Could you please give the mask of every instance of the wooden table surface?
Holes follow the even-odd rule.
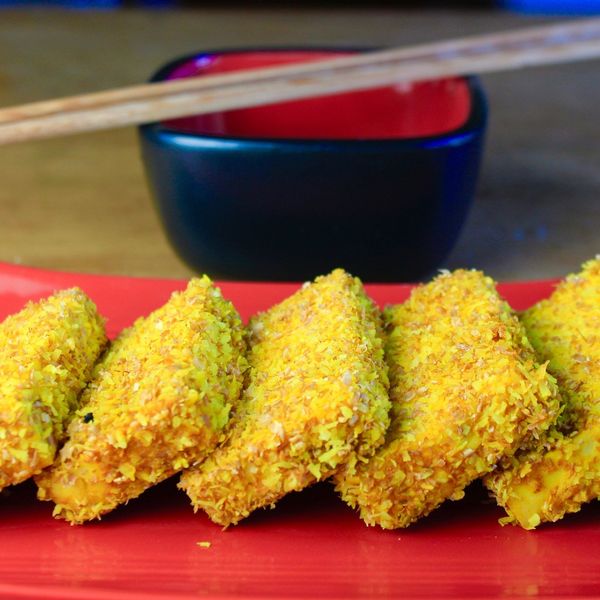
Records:
[[[484,78],[491,106],[491,121],[483,170],[475,204],[457,246],[444,267],[480,267],[499,280],[562,276],[600,251],[600,122],[596,108],[600,106],[599,61],[495,75]],[[244,9],[180,11],[75,12],[32,10],[2,10],[0,20],[0,104],[6,105],[136,83],[145,79],[158,65],[175,56],[197,50],[231,46],[305,44],[399,45],[459,35],[496,30],[535,22],[517,16],[492,12],[404,12],[387,8],[335,10]],[[192,273],[173,252],[164,238],[145,183],[134,129],[127,129],[0,148],[0,260],[50,268],[101,273],[185,277]]]

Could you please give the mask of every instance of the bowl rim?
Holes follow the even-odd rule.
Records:
[[[142,136],[161,139],[161,141],[189,148],[224,147],[244,145],[268,148],[273,146],[310,149],[328,147],[342,150],[358,146],[367,149],[372,149],[379,146],[413,148],[432,148],[463,143],[480,133],[487,123],[488,113],[487,99],[479,78],[474,75],[458,75],[467,83],[471,102],[469,113],[464,123],[458,128],[435,135],[394,138],[349,139],[321,138],[286,138],[234,136],[187,132],[172,129],[160,121],[140,125],[139,130]],[[168,74],[181,65],[201,55],[208,54],[227,54],[253,52],[365,52],[381,49],[372,47],[308,45],[292,46],[285,46],[261,46],[231,47],[213,50],[200,50],[180,56],[166,63],[153,73],[148,80],[151,83],[164,80]]]

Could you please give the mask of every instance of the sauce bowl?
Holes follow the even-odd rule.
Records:
[[[184,118],[144,125],[139,129],[143,161],[154,200],[168,238],[180,257],[194,269],[222,279],[271,280],[305,280],[340,266],[368,281],[417,281],[438,268],[455,243],[473,199],[480,164],[487,117],[486,98],[477,77],[458,77],[449,79],[406,84]],[[158,71],[151,81],[200,76],[271,65],[328,58],[350,52],[342,49],[253,49],[199,52],[172,61]]]

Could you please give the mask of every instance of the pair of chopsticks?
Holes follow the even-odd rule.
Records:
[[[403,82],[428,80],[469,73],[486,73],[549,64],[563,63],[600,57],[600,18],[596,18],[420,45],[411,47],[364,53],[317,61],[141,85],[0,109],[0,144],[31,140],[123,126],[193,115],[366,89]]]

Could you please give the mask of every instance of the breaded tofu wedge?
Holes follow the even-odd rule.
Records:
[[[18,313],[7,318],[0,325],[0,488],[20,482],[39,472],[53,462],[58,445],[63,441],[66,425],[77,407],[80,393],[90,378],[94,364],[107,342],[103,320],[99,315],[93,302],[78,288],[58,292],[43,301],[29,303]]]
[[[549,370],[557,379],[564,402],[564,411],[554,429],[531,451],[518,454],[486,479],[486,484],[509,515],[501,522],[514,522],[527,529],[532,529],[542,522],[560,520],[566,513],[578,511],[583,503],[600,498],[600,257],[585,263],[580,274],[569,276],[559,285],[550,298],[542,301],[523,313],[522,320],[530,340],[541,360],[549,361]]]
[[[278,305],[252,319],[249,325],[249,375],[240,407],[225,443],[199,465],[183,473],[180,485],[190,497],[195,509],[203,509],[214,522],[226,526],[235,524],[259,507],[271,506],[288,492],[300,490],[333,474],[348,460],[365,459],[382,443],[389,420],[388,386],[381,334],[380,313],[365,293],[359,280],[339,269],[318,278]]]
[[[55,501],[54,515],[73,523],[79,523],[102,516],[119,505],[141,494],[144,490],[202,459],[217,445],[241,391],[245,366],[245,343],[242,323],[231,303],[225,300],[207,277],[191,280],[185,291],[173,294],[169,301],[146,318],[142,318],[120,336],[96,368],[93,380],[83,394],[83,404],[68,428],[68,440],[60,452],[56,463],[37,477],[39,499]]]
[[[527,440],[537,437],[552,424],[560,408],[555,382],[537,362],[521,325],[509,307],[497,294],[493,281],[480,272],[460,270],[453,273],[443,273],[430,283],[416,288],[404,304],[389,307],[384,314],[387,334],[386,357],[390,369],[391,425],[384,445],[367,461],[360,461],[340,471],[335,478],[336,486],[345,501],[358,510],[365,523],[388,529],[405,527],[429,513],[447,499],[460,499],[469,483],[491,470],[501,457],[513,453]]]

